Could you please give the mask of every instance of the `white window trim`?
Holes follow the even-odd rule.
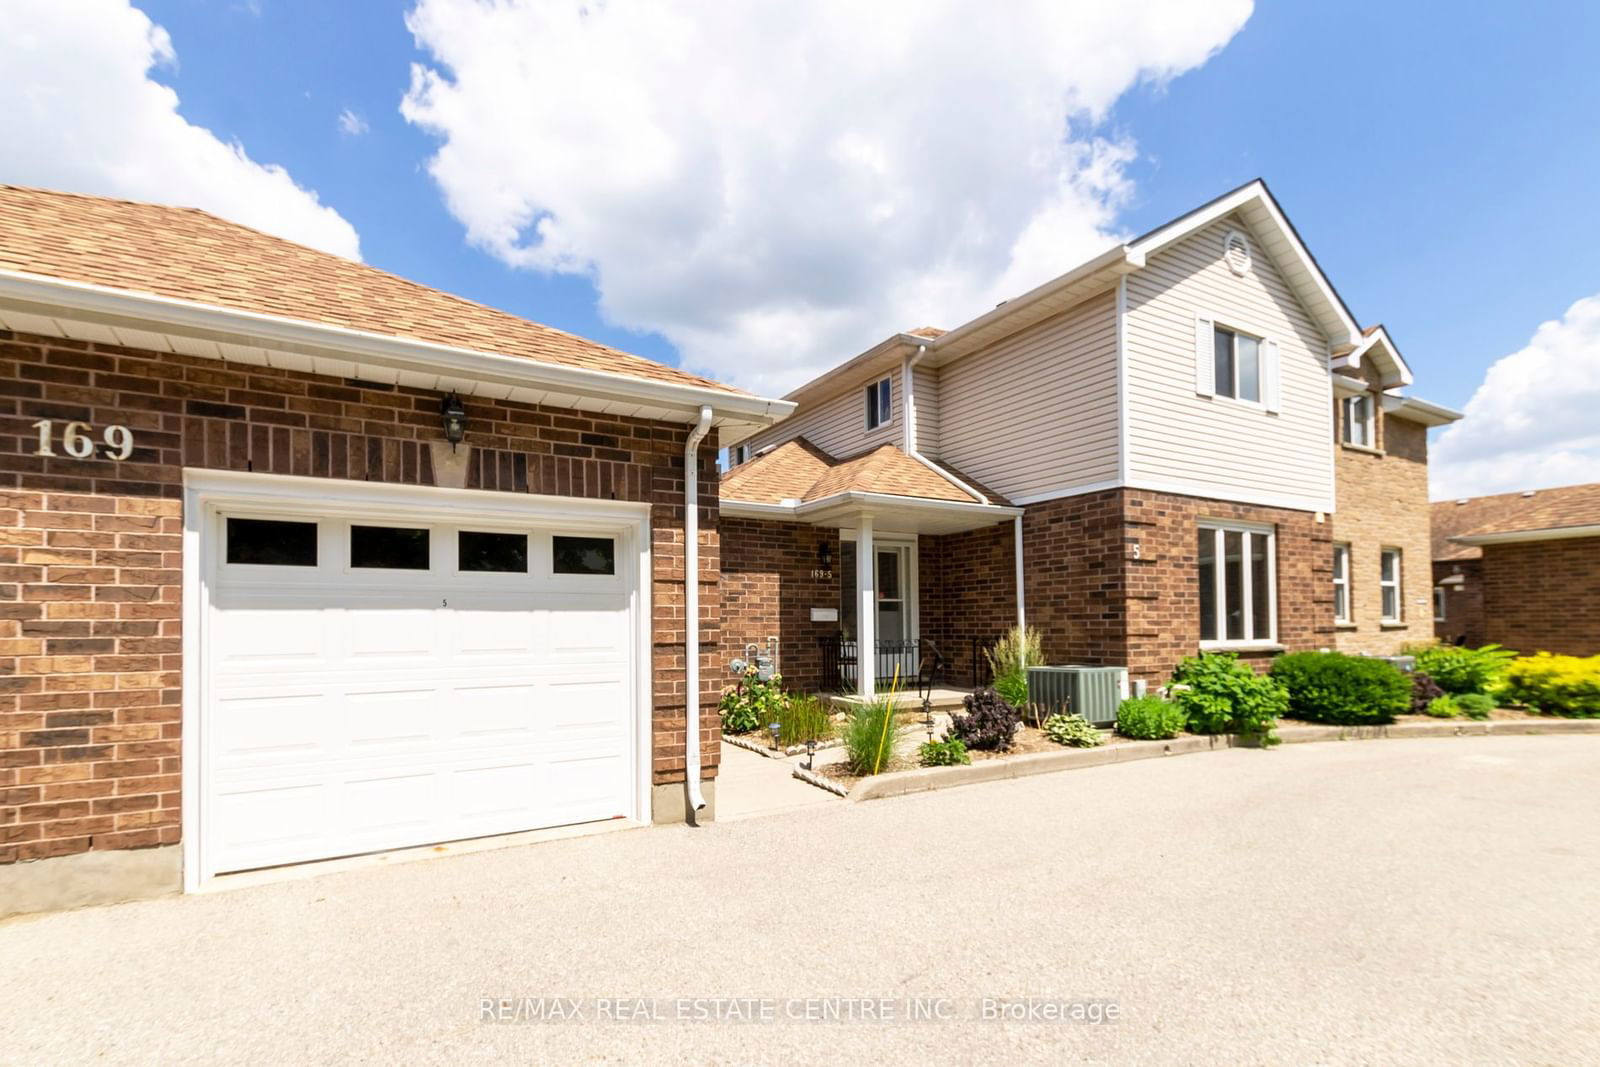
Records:
[[[1228,639],[1200,640],[1199,645],[1202,650],[1232,650],[1278,648],[1276,578],[1276,531],[1273,525],[1233,520],[1200,520],[1198,530],[1215,532],[1214,555],[1214,601],[1219,611],[1217,633],[1226,633],[1226,574],[1223,532],[1238,532],[1265,537],[1268,574],[1267,635],[1251,634],[1242,639]],[[1241,599],[1245,605],[1253,602],[1253,571],[1246,563],[1249,554],[1247,550],[1241,563]]]
[[[1385,546],[1380,549],[1379,560],[1380,622],[1387,624],[1402,623],[1404,614],[1402,576],[1403,568],[1403,555],[1401,549],[1391,546]],[[1384,613],[1383,602],[1383,592],[1391,587],[1395,590],[1394,601],[1397,613],[1394,617]],[[1395,559],[1394,577],[1390,579],[1385,578],[1383,560],[1392,553]]]
[[[1351,596],[1351,546],[1347,543],[1335,543],[1333,547],[1334,557],[1334,570],[1332,582],[1335,588],[1335,624],[1346,625],[1351,623],[1353,615],[1353,602]],[[1341,615],[1339,604],[1339,591],[1343,592],[1344,607]],[[1342,556],[1342,574],[1339,564]]]
[[[1233,394],[1220,393],[1213,371],[1213,395],[1215,399],[1227,401],[1260,411],[1266,411],[1266,377],[1265,368],[1267,337],[1258,331],[1237,326],[1215,317],[1212,321],[1214,345],[1214,331],[1220,329],[1233,334],[1235,338],[1233,357],[1235,386],[1237,392],[1238,365],[1237,338],[1241,336],[1255,340],[1258,346],[1257,357],[1257,400],[1249,400]]]
[[[1376,406],[1370,393],[1356,393],[1341,398],[1341,427],[1340,440],[1343,445],[1377,451],[1376,438]],[[1366,414],[1361,421],[1364,440],[1356,441],[1351,439],[1350,430],[1352,424],[1349,414],[1350,407],[1356,402],[1364,402]]]
[[[866,387],[873,392],[874,407],[871,412],[865,415],[866,427],[866,432],[876,432],[892,424],[894,417],[893,392],[893,376],[886,376],[871,383]],[[887,404],[885,400],[886,393],[888,398]]]

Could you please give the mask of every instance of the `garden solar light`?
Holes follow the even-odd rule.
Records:
[[[809,771],[813,769],[814,754],[817,746],[816,738],[808,738],[806,742],[806,748],[807,756],[806,769]]]
[[[779,746],[779,742],[781,727],[779,722],[772,722],[768,725],[772,736],[772,747],[776,750]]]

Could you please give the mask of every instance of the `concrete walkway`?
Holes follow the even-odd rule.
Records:
[[[702,826],[643,829],[195,897],[175,898],[0,922],[0,1063],[352,1062],[955,1063],[1169,1062],[1284,1063],[1592,1062],[1600,1041],[1600,737],[1569,735],[1313,744],[1141,762]],[[525,1021],[536,998],[575,997],[581,1020],[495,1023],[501,998]],[[939,1021],[881,1021],[844,996],[939,1006]],[[600,1020],[596,998],[641,998],[678,1022]],[[984,1000],[1026,998],[1035,1022],[984,1019]],[[1118,1017],[1104,1024],[1039,1018],[1040,1005],[1063,1004]],[[710,998],[750,998],[751,1015],[770,1005],[780,1022],[727,1022],[731,1003]],[[802,1022],[808,1013],[853,1011],[855,1022]]]
[[[796,810],[845,803],[842,799],[794,778],[792,773],[795,766],[804,762],[805,756],[777,759],[766,757],[730,744],[723,744],[720,749],[720,766],[717,779],[716,816],[720,823]],[[816,754],[819,762],[826,751]]]

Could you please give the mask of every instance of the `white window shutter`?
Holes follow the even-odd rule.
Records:
[[[1275,341],[1265,340],[1261,345],[1262,396],[1265,409],[1269,412],[1276,413],[1281,411],[1281,379],[1279,347]]]
[[[1211,396],[1215,394],[1214,322],[1208,318],[1197,316],[1195,327],[1195,389],[1198,394],[1205,396]]]

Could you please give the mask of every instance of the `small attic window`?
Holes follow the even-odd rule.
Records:
[[[1241,231],[1233,230],[1225,234],[1223,253],[1225,262],[1235,275],[1242,276],[1249,271],[1251,264],[1251,248],[1247,237]]]

